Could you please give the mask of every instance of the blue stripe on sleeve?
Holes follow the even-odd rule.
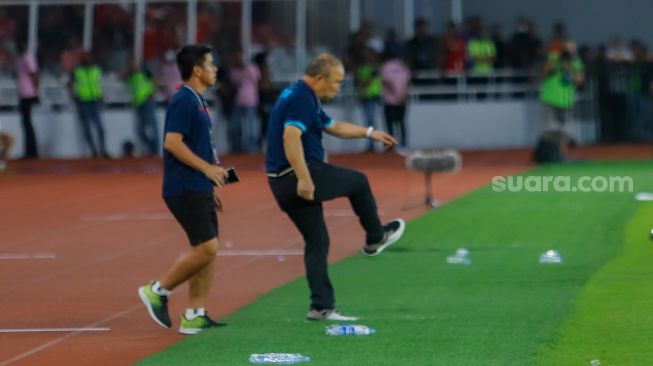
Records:
[[[333,127],[331,126],[335,125],[335,121],[336,120],[332,119],[328,121],[324,126],[325,130],[327,128]]]
[[[292,120],[290,121],[286,121],[284,124],[284,126],[294,126],[298,128],[299,128],[304,134],[307,130],[306,126],[300,121]]]

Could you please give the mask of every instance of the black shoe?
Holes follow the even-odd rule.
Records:
[[[368,244],[364,245],[361,251],[364,255],[370,256],[374,256],[379,254],[386,248],[401,238],[405,229],[405,222],[401,219],[396,219],[383,226],[384,230],[384,235],[382,239],[379,243]]]

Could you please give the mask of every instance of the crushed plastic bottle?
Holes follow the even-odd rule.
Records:
[[[455,255],[459,257],[465,257],[469,256],[469,250],[463,247],[456,249]]]
[[[311,361],[310,357],[305,356],[300,354],[288,353],[267,353],[263,354],[252,354],[249,359],[250,363],[257,364],[293,364],[307,362]]]
[[[544,264],[560,264],[564,261],[563,260],[559,252],[555,250],[547,250],[546,252],[540,255],[539,259],[539,263]]]
[[[469,250],[463,247],[462,248],[458,248],[454,254],[455,255],[447,256],[447,263],[452,264],[458,264],[469,265],[472,263],[471,259],[469,255]]]
[[[332,336],[351,335],[370,335],[375,333],[375,329],[368,327],[364,325],[342,324],[333,324],[326,327],[326,335]]]
[[[591,366],[599,366],[601,363],[599,359],[594,359],[590,361]]]

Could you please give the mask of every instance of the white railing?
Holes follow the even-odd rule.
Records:
[[[539,86],[533,73],[513,70],[501,70],[485,75],[463,74],[448,74],[437,71],[427,71],[417,73],[416,82],[410,87],[409,96],[411,101],[439,99],[445,99],[451,102],[469,102],[474,101],[481,97],[492,99],[527,99],[534,98],[538,95]],[[67,79],[50,76],[46,76],[41,79],[40,94],[41,102],[47,105],[66,106],[72,104],[66,85]],[[131,95],[126,84],[112,73],[104,77],[102,82],[103,96],[103,102],[109,106],[114,105],[122,106],[131,104]],[[0,76],[0,108],[8,109],[17,108],[18,98],[15,79]],[[353,79],[349,76],[345,81],[340,95],[335,102],[356,99]],[[579,93],[578,98],[584,100],[593,99],[593,84],[589,78],[589,85],[584,92]],[[281,87],[296,81],[296,75],[289,73],[284,80],[279,79],[274,82]],[[158,93],[155,97],[156,101],[164,101],[164,94]],[[215,93],[207,93],[207,99],[212,99]],[[521,81],[513,81],[516,77]]]

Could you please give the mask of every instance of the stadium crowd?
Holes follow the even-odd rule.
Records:
[[[395,29],[379,30],[370,22],[363,22],[359,30],[349,35],[347,47],[343,49],[325,49],[345,59],[348,74],[353,76],[356,96],[362,106],[365,124],[382,126],[376,119],[382,109],[386,129],[399,137],[401,145],[408,146],[405,118],[410,86],[425,82],[421,75],[434,72],[444,75],[491,75],[498,70],[518,70],[531,73],[538,82],[546,79],[545,70],[552,57],[572,57],[596,83],[594,92],[598,101],[601,137],[605,141],[653,140],[651,93],[653,76],[652,57],[645,43],[637,38],[627,42],[617,36],[604,45],[575,45],[561,22],[553,26],[550,39],[542,37],[535,22],[527,17],[518,18],[509,36],[505,36],[499,24],[486,25],[481,17],[471,16],[461,24],[452,23],[432,26],[422,17],[414,21],[414,37],[402,41]],[[91,57],[101,76],[121,80],[129,85],[136,114],[142,125],[138,131],[144,154],[157,154],[158,145],[152,139],[154,121],[151,110],[157,105],[149,101],[166,101],[174,92],[180,81],[174,60],[174,53],[186,40],[186,6],[181,3],[152,3],[146,7],[143,41],[143,61],[141,65],[133,65],[134,22],[132,5],[99,4],[94,7],[92,46],[90,55],[82,46],[83,6],[45,6],[39,12],[38,45],[35,56],[21,53],[21,46],[27,39],[27,6],[0,6],[0,80],[10,80],[22,70],[29,78],[18,77],[18,84],[32,82],[38,91],[38,79],[54,78],[67,80],[93,157],[108,157],[102,149],[102,120],[97,118],[99,145],[94,148],[86,120],[102,111],[85,108],[89,91],[80,92],[73,87],[82,75],[77,72],[86,57]],[[228,139],[232,153],[262,151],[268,113],[278,92],[285,84],[276,82],[275,74],[280,68],[294,65],[293,53],[295,37],[269,22],[254,20],[252,31],[252,49],[255,56],[248,60],[240,44],[240,4],[224,3],[201,3],[198,7],[196,41],[214,46],[219,67],[219,84],[216,95],[222,113],[228,121]],[[31,129],[31,105],[38,102],[38,94],[20,96],[24,131]],[[26,140],[24,158],[38,158],[33,142]],[[579,81],[575,87],[583,88],[586,84]],[[309,51],[309,56],[325,47]],[[94,101],[103,102],[100,94]]]

